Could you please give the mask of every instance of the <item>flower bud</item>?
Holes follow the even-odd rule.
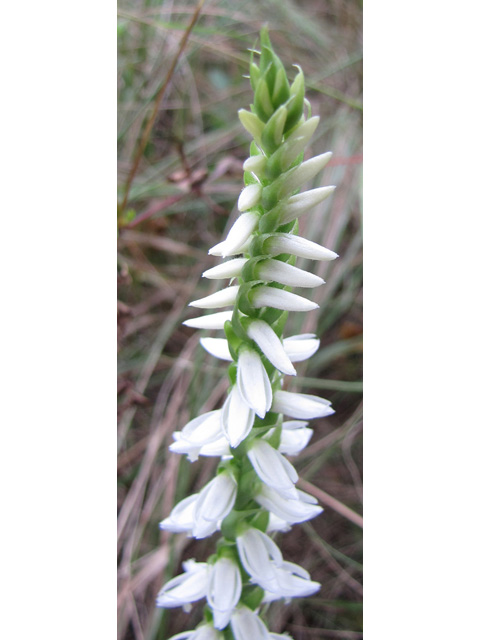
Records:
[[[339,257],[336,253],[311,241],[292,234],[278,233],[267,238],[264,243],[264,249],[265,253],[275,256],[284,253],[289,253],[295,256],[308,259],[329,261]]]
[[[259,262],[257,269],[259,279],[266,281],[274,281],[287,286],[309,288],[317,287],[325,283],[323,279],[312,273],[300,269],[294,266],[288,264],[280,260],[269,259]]]
[[[327,198],[335,190],[335,186],[326,186],[304,192],[290,197],[282,213],[282,225],[291,222],[304,213],[310,210],[315,206]]]
[[[240,212],[246,211],[255,206],[259,202],[261,198],[262,188],[260,184],[252,184],[245,187],[242,191],[239,197],[238,202],[238,208]]]
[[[186,320],[182,323],[188,327],[209,330],[222,330],[226,321],[231,321],[233,312],[231,311],[224,311]]]
[[[317,304],[293,293],[272,287],[261,285],[253,290],[250,297],[251,303],[253,308],[270,307],[283,310],[292,311],[308,311],[320,308]]]
[[[209,309],[234,305],[239,288],[238,284],[218,291],[206,297],[190,302],[189,306],[206,309]]]

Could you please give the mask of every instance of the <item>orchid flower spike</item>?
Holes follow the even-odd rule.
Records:
[[[224,400],[192,419],[173,434],[170,452],[185,455],[194,465],[202,455],[220,458],[215,477],[196,493],[180,501],[160,523],[161,529],[201,539],[217,534],[216,552],[205,562],[185,561],[183,573],[165,584],[157,598],[158,607],[189,607],[206,597],[204,620],[193,630],[178,634],[169,640],[288,640],[289,636],[270,632],[257,611],[262,603],[311,595],[321,587],[304,568],[285,559],[270,534],[289,530],[292,525],[309,520],[323,512],[314,497],[296,488],[299,477],[288,456],[296,456],[307,446],[314,433],[315,420],[334,414],[329,401],[318,396],[282,390],[284,376],[297,376],[294,364],[308,360],[318,349],[321,341],[312,333],[284,337],[283,332],[288,312],[298,311],[303,313],[319,309],[315,289],[325,282],[319,275],[295,266],[296,258],[328,262],[338,257],[334,251],[297,235],[297,218],[314,210],[334,191],[334,186],[321,186],[298,192],[304,185],[317,177],[333,155],[328,151],[305,161],[302,156],[319,122],[318,116],[306,117],[304,77],[301,68],[290,85],[283,65],[273,50],[266,28],[262,30],[259,65],[253,52],[249,75],[254,94],[251,110],[239,110],[240,123],[253,138],[248,159],[244,162],[244,187],[238,196],[238,216],[224,240],[210,249],[209,254],[224,259],[202,273],[207,280],[227,280],[220,289],[191,302],[189,306],[206,310],[206,314],[183,321],[186,327],[224,333],[200,336],[200,344],[207,353],[228,364],[229,386]],[[300,295],[296,288],[312,290]]]

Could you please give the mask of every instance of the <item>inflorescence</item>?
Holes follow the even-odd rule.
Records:
[[[249,157],[244,164],[245,186],[237,202],[240,215],[224,241],[213,247],[208,253],[230,259],[204,272],[206,278],[231,280],[228,287],[189,304],[199,309],[228,309],[185,321],[186,326],[208,330],[224,330],[225,338],[202,337],[200,341],[206,352],[229,363],[230,390],[222,408],[200,415],[175,434],[170,450],[187,456],[192,463],[202,456],[221,457],[216,476],[200,492],[182,500],[159,526],[166,531],[182,532],[199,539],[221,532],[215,552],[207,562],[185,561],[183,574],[169,581],[158,594],[157,605],[166,608],[182,606],[188,610],[193,602],[206,598],[203,622],[194,630],[178,634],[170,640],[271,640],[291,637],[269,632],[258,611],[262,604],[276,600],[313,595],[320,587],[303,568],[285,560],[270,534],[291,529],[291,525],[309,520],[323,511],[312,496],[296,488],[297,472],[284,455],[295,456],[308,444],[313,432],[306,421],[333,414],[329,401],[313,395],[283,391],[283,377],[297,375],[293,364],[306,360],[318,350],[320,342],[313,334],[282,337],[289,310],[304,312],[318,308],[317,304],[289,290],[293,287],[312,288],[325,283],[320,277],[295,267],[296,257],[317,260],[334,260],[338,254],[298,235],[298,218],[330,195],[335,187],[329,186],[298,193],[299,189],[323,169],[332,155],[328,152],[303,162],[304,152],[320,120],[312,115],[304,94],[304,77],[301,68],[291,84],[264,28],[261,34],[261,52],[251,52],[250,79],[255,99],[250,111],[239,110],[240,121],[253,138]]]

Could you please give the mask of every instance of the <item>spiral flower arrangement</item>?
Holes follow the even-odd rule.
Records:
[[[319,122],[305,97],[303,74],[301,68],[290,85],[283,64],[273,50],[266,29],[261,30],[261,52],[251,51],[250,80],[255,96],[250,111],[239,110],[240,121],[253,138],[248,159],[244,162],[244,188],[238,200],[239,216],[224,241],[213,247],[208,253],[228,259],[202,274],[209,279],[230,279],[228,287],[189,304],[194,308],[223,310],[188,320],[183,324],[199,329],[224,331],[225,338],[200,338],[204,350],[229,363],[230,390],[222,408],[196,417],[175,434],[170,451],[186,455],[192,463],[202,456],[220,457],[216,475],[200,492],[182,500],[159,526],[166,531],[183,532],[199,540],[220,531],[215,553],[205,562],[185,561],[184,573],[169,581],[159,592],[157,606],[190,608],[192,603],[206,598],[203,621],[196,629],[177,634],[172,640],[270,640],[291,637],[270,632],[259,614],[262,605],[275,600],[309,596],[318,591],[320,584],[311,580],[307,570],[285,559],[271,536],[276,532],[289,530],[293,524],[307,521],[323,512],[315,498],[295,487],[299,475],[284,455],[295,456],[308,444],[313,432],[307,421],[333,414],[330,402],[320,397],[282,390],[284,376],[296,376],[294,364],[308,359],[318,350],[320,342],[312,333],[286,337],[282,336],[289,311],[307,312],[319,306],[289,289],[318,287],[324,280],[295,266],[296,257],[314,260],[334,260],[338,254],[298,235],[298,218],[330,195],[335,187],[327,186],[299,193],[299,189],[325,167],[332,153],[325,153],[303,162],[303,154]]]

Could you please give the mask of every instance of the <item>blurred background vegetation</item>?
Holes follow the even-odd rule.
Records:
[[[298,377],[287,388],[330,398],[337,413],[328,418],[310,422],[316,431],[308,447],[293,461],[303,482],[298,485],[317,496],[325,509],[321,516],[280,536],[284,559],[302,564],[323,587],[314,597],[270,605],[265,615],[272,631],[287,631],[297,640],[362,637],[362,484],[361,447],[362,411],[362,270],[361,189],[362,115],[362,2],[353,0],[247,0],[243,1],[207,0],[193,25],[197,1],[119,0],[118,15],[118,202],[118,360],[119,370],[118,493],[119,639],[163,640],[180,631],[193,628],[203,616],[200,603],[188,615],[180,609],[156,610],[155,597],[162,584],[181,571],[181,562],[190,557],[204,561],[213,550],[212,539],[197,541],[159,531],[158,524],[180,499],[198,490],[213,476],[216,460],[204,458],[193,464],[167,450],[173,433],[198,414],[221,406],[227,388],[226,365],[205,353],[197,342],[202,333],[180,324],[195,314],[187,302],[209,294],[224,284],[200,279],[202,272],[220,261],[207,255],[208,248],[222,240],[238,214],[235,204],[243,183],[242,163],[249,153],[249,137],[238,122],[237,110],[249,106],[253,96],[247,78],[249,49],[255,45],[261,26],[268,22],[272,43],[293,79],[296,63],[303,68],[312,113],[322,117],[306,157],[330,150],[335,156],[313,186],[337,184],[335,194],[300,221],[300,234],[341,254],[333,263],[296,262],[323,277],[327,283],[308,295],[321,305],[318,312],[291,314],[286,334],[314,332],[321,338],[321,348],[311,360],[298,366]],[[141,147],[142,135],[150,122],[152,126]]]

